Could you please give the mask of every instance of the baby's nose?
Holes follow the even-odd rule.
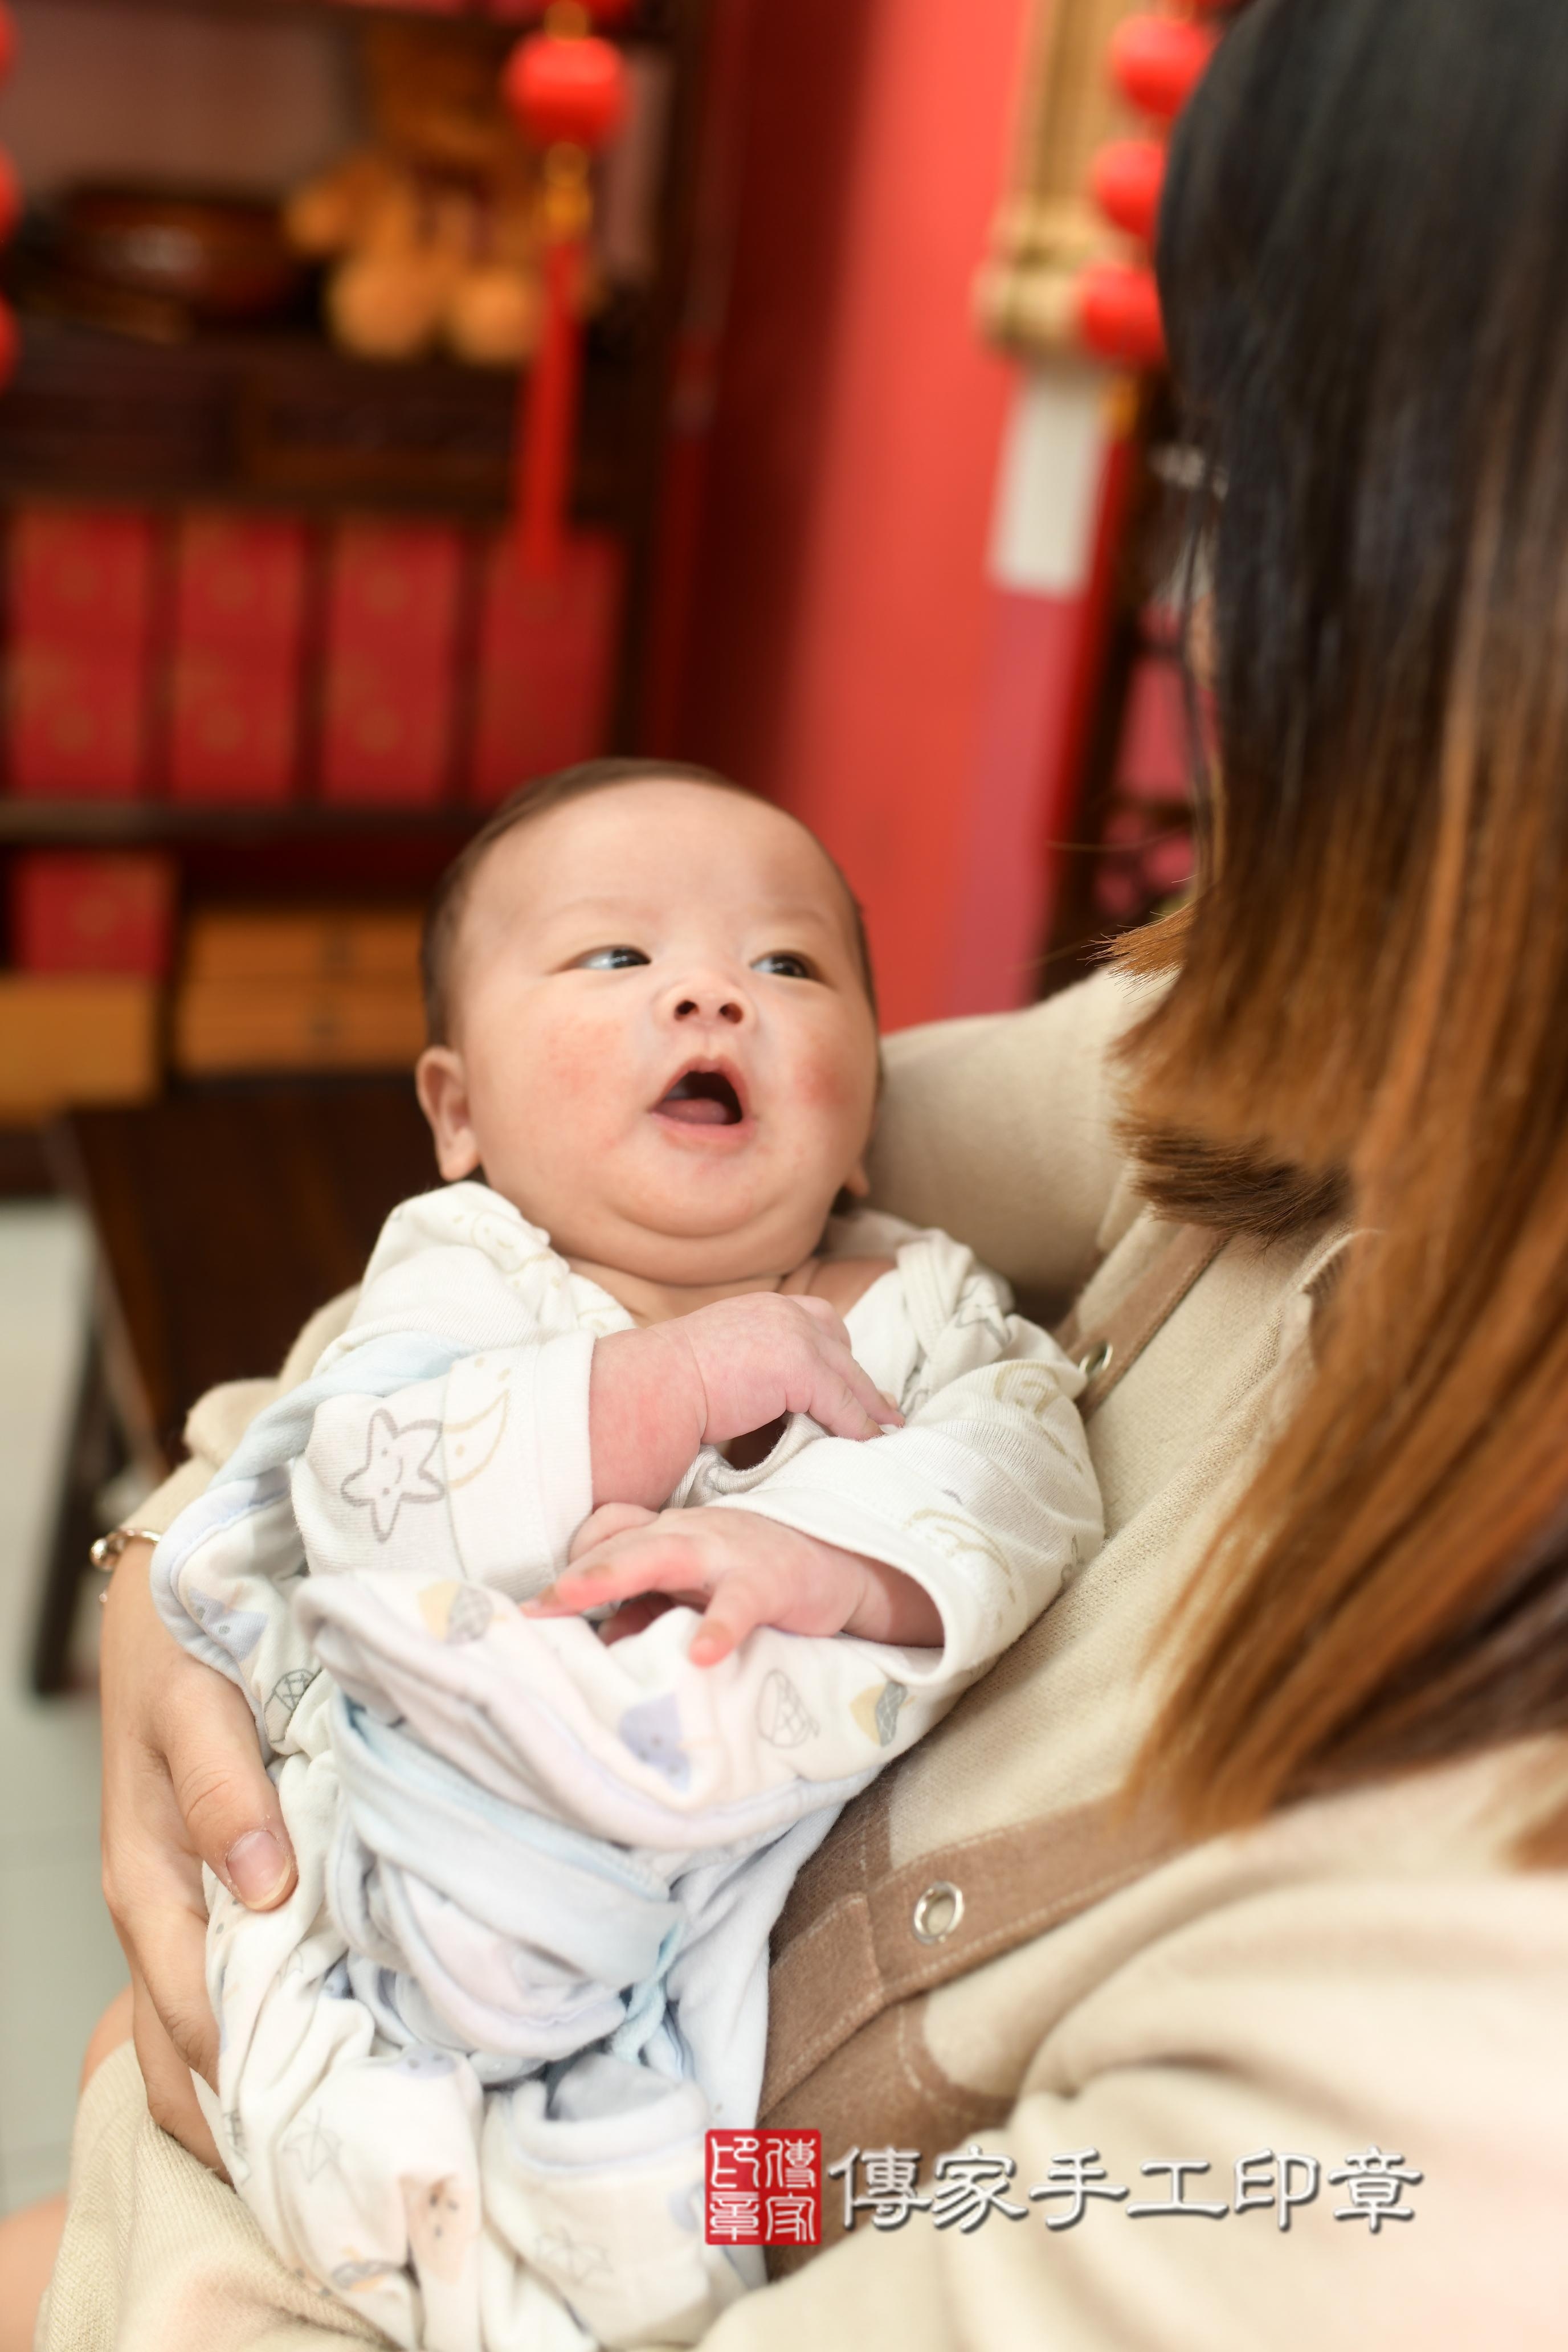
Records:
[[[733,1021],[737,1028],[745,1018],[745,1006],[739,997],[731,997],[720,988],[712,990],[699,989],[675,999],[675,1018],[679,1021]]]
[[[670,1009],[675,1021],[721,1021],[739,1027],[749,1018],[749,1008],[743,994],[731,984],[716,981],[689,980],[675,991]]]

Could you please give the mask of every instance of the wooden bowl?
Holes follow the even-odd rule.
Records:
[[[67,276],[112,292],[155,298],[176,304],[196,323],[234,325],[265,320],[289,309],[300,293],[305,272],[284,238],[278,207],[264,201],[184,194],[124,187],[82,187],[70,192],[62,207],[58,258]]]

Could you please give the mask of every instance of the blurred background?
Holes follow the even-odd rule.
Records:
[[[1187,719],[1174,652],[1163,488],[1180,485],[1147,251],[1168,127],[1200,70],[1219,10],[1188,0],[13,0],[0,25],[0,227],[8,230],[0,334],[0,2210],[61,2185],[80,2044],[121,1970],[97,1892],[92,1541],[178,1460],[184,1412],[212,1381],[270,1370],[309,1311],[355,1279],[385,1210],[435,1176],[405,1072],[422,1040],[415,958],[422,894],[489,808],[529,778],[605,751],[708,761],[772,795],[820,832],[865,902],[889,1026],[1020,1005],[1079,973],[1099,940],[1176,898],[1191,873]]]

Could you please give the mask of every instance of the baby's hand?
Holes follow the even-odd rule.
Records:
[[[667,1496],[703,1443],[721,1445],[795,1411],[809,1414],[829,1434],[862,1440],[900,1424],[902,1416],[856,1361],[844,1324],[826,1300],[763,1292],[723,1301],[647,1329],[610,1335],[595,1344],[591,1378],[590,1415],[595,1502],[652,1505]]]
[[[725,1657],[758,1625],[816,1636],[849,1633],[875,1641],[921,1647],[939,1647],[944,1636],[937,1606],[919,1584],[889,1566],[830,1546],[755,1513],[726,1509],[669,1509],[658,1513],[614,1504],[592,1513],[573,1542],[570,1568],[552,1590],[524,1606],[525,1615],[556,1616],[660,1593],[705,1611],[689,1650],[693,1664],[709,1667]],[[638,1608],[626,1631],[639,1630],[655,1612]]]

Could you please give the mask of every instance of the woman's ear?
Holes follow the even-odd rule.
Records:
[[[432,1132],[437,1165],[443,1178],[451,1182],[468,1176],[480,1165],[481,1156],[470,1119],[466,1074],[460,1055],[449,1046],[434,1045],[422,1052],[415,1070],[417,1097]]]

